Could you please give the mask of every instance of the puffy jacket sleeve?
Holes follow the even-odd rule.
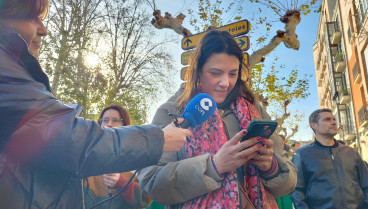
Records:
[[[364,200],[366,205],[368,205],[368,163],[364,162],[364,161],[360,155],[360,154],[356,152],[355,155],[357,156],[358,160],[358,167],[359,171],[358,176],[359,174],[360,185],[364,195]]]
[[[145,193],[146,191],[152,199],[161,204],[170,205],[181,203],[207,193],[216,189],[220,188],[222,180],[217,174],[211,162],[210,154],[201,155],[191,158],[179,160],[177,156],[184,152],[182,147],[182,152],[172,152],[164,153],[158,165],[157,165],[142,169],[139,175],[139,180],[141,188]],[[168,116],[168,113],[174,113],[177,111],[173,102],[170,106],[170,102],[161,106],[157,111],[153,119],[153,123],[158,122],[163,126],[171,122]]]
[[[42,169],[50,169],[70,175],[81,177],[100,175],[104,173],[116,173],[138,169],[157,163],[161,156],[164,141],[162,129],[155,125],[121,127],[113,129],[102,129],[96,122],[76,117],[76,111],[60,102],[40,83],[22,76],[0,76],[0,127],[1,131],[0,138],[0,150],[8,156],[31,164]],[[7,74],[0,71],[2,75]]]
[[[290,195],[291,198],[296,208],[307,209],[309,208],[307,203],[306,200],[306,187],[303,164],[303,160],[300,154],[297,149],[295,155],[294,153],[293,162],[295,166],[296,166],[298,170],[297,177],[297,184],[295,189]]]
[[[295,188],[296,183],[297,179],[297,170],[290,160],[282,157],[276,154],[274,154],[274,156],[278,164],[279,172],[274,178],[270,179],[263,179],[264,186],[266,187],[268,191],[270,191],[272,195],[276,198],[284,196],[290,194]]]

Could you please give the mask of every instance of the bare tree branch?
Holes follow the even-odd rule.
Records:
[[[300,18],[300,12],[297,10],[288,10],[284,16],[280,18],[281,22],[285,23],[285,31],[277,31],[277,35],[271,39],[270,43],[262,48],[253,52],[250,58],[250,67],[251,69],[258,63],[262,61],[264,56],[265,56],[275,49],[281,42],[285,42],[284,43],[287,48],[295,49],[293,50],[298,50],[300,45],[299,41],[295,32],[296,27],[299,23],[301,19]]]
[[[265,46],[264,47],[253,52],[250,57],[250,66],[251,70],[254,66],[254,65],[264,60],[264,56],[265,56],[275,49],[281,42],[284,42],[285,46],[298,51],[300,44],[297,38],[297,34],[295,33],[296,27],[299,23],[301,19],[300,16],[300,12],[297,10],[288,10],[285,15],[280,18],[281,22],[285,23],[285,31],[277,30],[277,35],[271,39],[270,43]],[[161,16],[161,10],[155,10],[153,14],[154,17],[151,22],[155,28],[159,29],[166,28],[174,30],[177,33],[185,37],[192,34],[189,30],[182,26],[183,21],[186,16],[181,13],[175,18],[172,17],[170,13],[166,12],[164,17]]]
[[[151,22],[154,27],[158,29],[161,29],[166,28],[174,30],[177,33],[184,36],[184,37],[192,35],[192,34],[189,30],[182,26],[183,21],[186,16],[185,15],[181,13],[175,18],[172,17],[170,13],[166,12],[164,17],[161,16],[161,11],[159,10],[154,10],[153,17],[154,15],[154,17]]]

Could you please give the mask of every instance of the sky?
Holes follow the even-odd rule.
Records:
[[[304,121],[299,123],[299,132],[294,136],[292,140],[301,141],[307,141],[312,139],[313,135],[308,123],[308,116],[315,110],[319,108],[318,96],[312,48],[316,40],[319,17],[319,13],[311,13],[303,17],[296,30],[300,44],[300,49],[297,51],[286,48],[282,43],[270,54],[271,55],[266,57],[266,67],[271,65],[274,56],[277,55],[278,58],[277,65],[283,64],[286,70],[285,75],[289,73],[291,69],[297,69],[300,75],[311,75],[309,91],[310,95],[307,99],[296,102],[289,105],[289,111],[293,113],[297,112],[298,114],[305,113]],[[187,16],[184,20],[183,25],[195,34],[194,28],[190,26],[189,21],[190,19],[187,10],[191,8],[195,9],[197,0],[182,0],[178,1],[166,0],[156,0],[156,7],[160,10],[163,16],[166,11],[175,16],[181,12]],[[166,29],[162,29],[157,32],[166,36],[177,37],[178,39],[177,43],[171,44],[168,48],[172,53],[173,58],[175,62],[174,66],[177,71],[174,81],[177,90],[182,82],[180,79],[180,71],[183,66],[181,64],[181,54],[185,51],[181,49],[181,41],[182,37],[178,35],[173,31]],[[273,26],[266,41],[268,43],[277,30],[283,30],[284,24],[278,21],[279,16],[264,7],[261,14],[268,17]],[[267,34],[266,28],[258,27],[252,22],[252,29],[250,33],[250,39],[251,45],[249,53],[259,48],[253,40],[257,39],[258,34]],[[242,15],[244,19],[250,19],[254,15],[259,15],[254,4],[250,4],[245,10],[245,14]],[[157,103],[149,114],[148,121],[151,121],[155,111],[161,103]],[[225,13],[223,17],[231,17],[234,15]],[[165,99],[160,101],[167,101]]]

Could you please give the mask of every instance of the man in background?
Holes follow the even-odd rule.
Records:
[[[315,134],[315,141],[297,150],[294,156],[293,161],[298,170],[298,176],[296,188],[291,194],[292,201],[297,209],[309,208],[338,209],[349,208],[360,209],[364,209],[368,208],[368,169],[365,165],[360,155],[350,147],[338,143],[334,138],[337,133],[337,127],[335,118],[330,109],[320,109],[313,112],[309,118],[309,124]]]

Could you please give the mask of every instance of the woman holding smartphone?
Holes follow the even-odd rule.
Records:
[[[213,97],[217,104],[218,110],[203,124],[191,129],[192,133],[184,147],[178,152],[165,153],[160,160],[159,164],[143,169],[139,177],[141,186],[151,198],[161,204],[168,205],[172,208],[245,208],[277,208],[275,198],[286,195],[294,190],[296,183],[296,169],[289,160],[280,157],[282,149],[276,134],[272,135],[270,139],[255,137],[240,142],[243,137],[247,135],[247,129],[252,119],[270,119],[269,115],[259,106],[255,97],[249,87],[250,77],[250,72],[243,60],[243,53],[234,39],[228,32],[212,30],[208,32],[202,39],[190,60],[186,76],[186,82],[181,89],[157,110],[153,123],[163,126],[171,122],[167,114],[172,113],[180,115],[185,107],[192,98],[199,93],[204,92]]]

